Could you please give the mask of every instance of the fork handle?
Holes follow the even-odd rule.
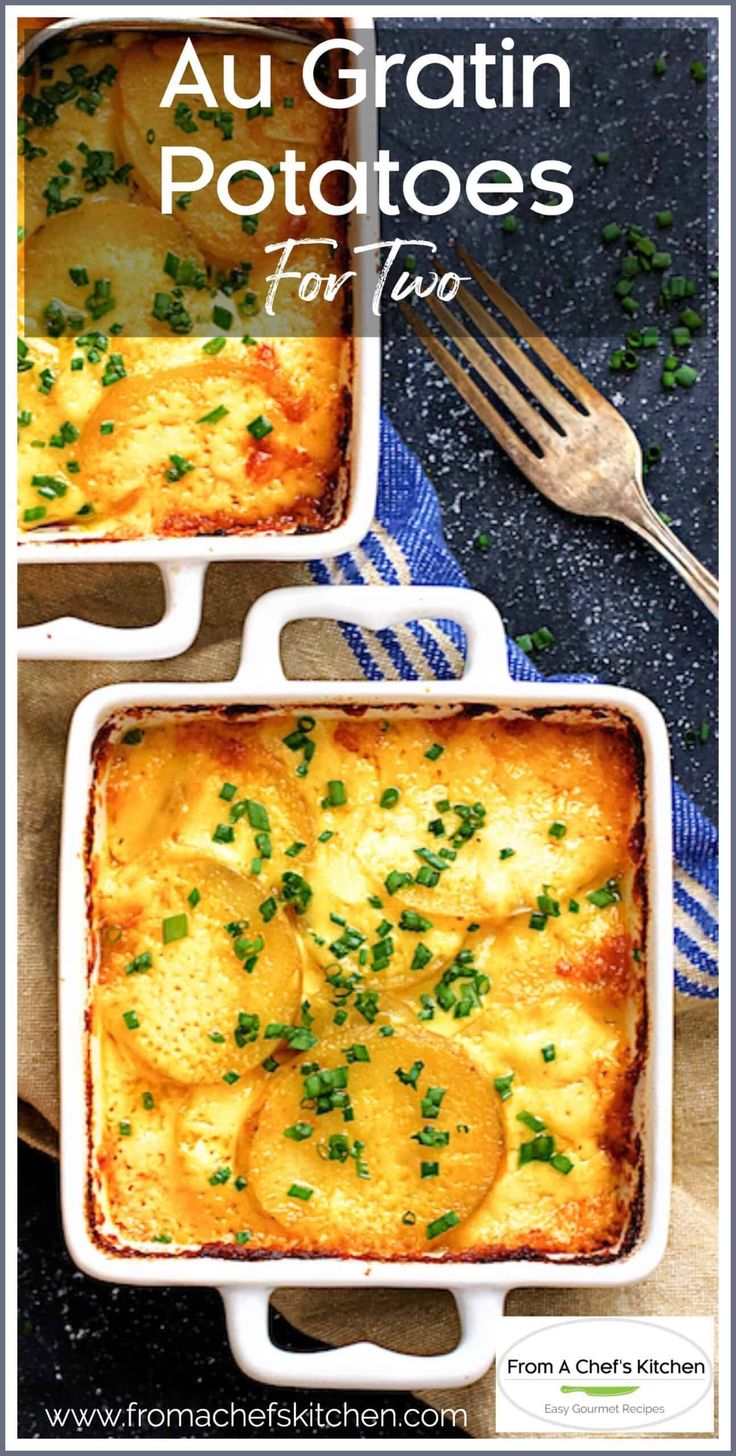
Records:
[[[719,617],[719,583],[713,574],[705,567],[664,522],[646,498],[643,496],[629,507],[619,518],[657,550],[675,569],[715,617]]]

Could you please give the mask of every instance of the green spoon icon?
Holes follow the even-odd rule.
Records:
[[[594,1397],[599,1396],[617,1396],[631,1394],[639,1389],[638,1385],[618,1386],[582,1386],[562,1385],[560,1389],[562,1393],[579,1393]]]

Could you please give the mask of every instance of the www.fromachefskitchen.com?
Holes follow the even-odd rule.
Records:
[[[141,1433],[159,1430],[196,1434],[207,1431],[240,1431],[277,1430],[307,1433],[316,1431],[375,1430],[379,1432],[406,1429],[424,1430],[439,1427],[445,1422],[463,1430],[468,1426],[467,1411],[462,1408],[410,1408],[401,1412],[388,1407],[367,1407],[360,1409],[344,1401],[329,1405],[319,1401],[300,1404],[272,1400],[265,1405],[246,1408],[233,1402],[210,1409],[205,1407],[172,1407],[140,1406],[135,1400],[115,1409],[101,1406],[75,1407],[44,1407],[50,1429],[66,1434],[103,1428],[118,1433],[134,1431]]]

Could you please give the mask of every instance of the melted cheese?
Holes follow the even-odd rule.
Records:
[[[239,156],[276,168],[286,148],[295,147],[309,172],[322,161],[342,154],[341,122],[303,91],[299,48],[275,41],[272,62],[272,115],[222,111],[219,126],[194,103],[185,119],[158,105],[180,50],[180,41],[126,34],[96,47],[77,40],[41,70],[37,61],[23,83],[19,216],[23,224],[19,366],[19,527],[24,533],[54,530],[104,539],[311,531],[336,525],[341,513],[349,409],[350,345],[345,332],[347,298],[306,303],[298,298],[296,280],[280,285],[275,319],[268,321],[262,307],[274,257],[263,252],[269,241],[324,235],[324,220],[304,195],[305,215],[294,219],[285,212],[282,175],[277,175],[275,201],[256,220],[230,214],[218,200],[214,182],[165,216],[160,213],[161,146],[195,145],[212,156],[216,174]],[[241,95],[257,90],[258,41],[207,38],[196,45],[214,94],[221,95],[223,53],[234,54]],[[246,176],[231,187],[234,200],[245,207],[261,187]],[[325,249],[300,248],[299,267],[325,271]],[[181,312],[175,326],[158,299],[176,300]],[[344,221],[334,218],[329,230],[343,249]],[[94,301],[98,286],[106,287],[111,306]],[[192,282],[177,277],[177,263],[189,266]]]
[[[90,904],[95,967],[91,988],[94,1231],[109,1247],[200,1248],[394,1257],[600,1254],[616,1249],[628,1227],[636,1150],[632,1113],[644,1016],[644,962],[637,878],[640,800],[633,733],[622,721],[601,726],[582,715],[349,718],[327,715],[142,719],[140,729],[112,731],[99,751]]]

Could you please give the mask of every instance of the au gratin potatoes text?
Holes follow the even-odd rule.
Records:
[[[104,731],[97,747],[90,845],[90,1216],[94,1237],[110,1251],[302,1254],[396,1258],[613,1255],[630,1230],[638,1159],[633,1104],[641,1062],[644,1013],[641,800],[636,735],[625,721],[601,723],[554,712],[544,716],[462,711],[434,718],[305,712],[297,714],[149,714]]]

